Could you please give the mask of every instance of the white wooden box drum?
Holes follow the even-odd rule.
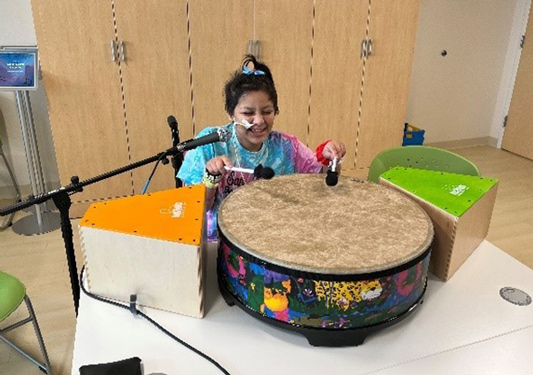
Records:
[[[269,323],[304,334],[311,345],[326,346],[360,345],[371,332],[399,321],[419,305],[425,292],[431,243],[433,238],[433,226],[427,214],[414,202],[400,193],[382,186],[340,176],[337,186],[326,186],[324,174],[278,176],[271,180],[260,180],[236,190],[226,198],[219,210],[219,227],[220,241],[217,263],[219,287],[228,304],[236,304],[252,315]]]
[[[138,305],[146,306],[200,318],[204,316],[204,265],[205,249],[204,232],[205,186],[198,185],[137,196],[118,199],[92,205],[81,220],[79,225],[89,291],[108,298],[128,303],[131,294],[136,294]]]

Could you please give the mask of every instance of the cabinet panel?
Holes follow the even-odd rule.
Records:
[[[261,42],[261,52],[260,59],[265,61],[271,69],[276,85],[280,113],[276,118],[275,129],[281,130],[297,136],[302,142],[306,143],[308,136],[308,115],[312,34],[313,16],[313,1],[297,2],[289,0],[264,0],[256,2],[255,16],[256,22],[255,38]]]
[[[77,175],[83,180],[122,166],[129,161],[117,65],[111,61],[110,42],[115,39],[111,1],[98,1],[64,0],[60,1],[32,0],[32,4],[44,82],[48,99],[49,113],[61,182],[61,184],[69,184],[71,175]],[[73,202],[127,195],[132,193],[132,183],[130,174],[123,174],[86,187],[82,193],[75,194],[72,198]]]
[[[249,0],[219,1],[196,0],[189,3],[189,9],[191,41],[194,123],[196,133],[207,126],[220,125],[229,122],[224,106],[223,87],[233,71],[239,67],[247,50],[248,41],[253,37],[253,2]]]
[[[363,61],[360,55],[361,42],[365,35],[367,25],[368,9],[368,1],[336,1],[316,0],[315,27],[313,47],[310,118],[309,127],[309,146],[313,149],[320,143],[329,138],[343,141],[346,145],[347,152],[343,162],[343,169],[353,169],[355,161],[355,151],[357,136],[358,114],[363,65]]]
[[[118,40],[124,43],[125,61],[119,60],[124,91],[126,120],[132,162],[138,161],[158,153],[172,146],[171,133],[167,121],[169,115],[175,116],[179,124],[180,140],[184,141],[193,137],[192,118],[191,89],[189,75],[189,60],[187,30],[187,0],[169,0],[154,2],[134,2],[122,0],[116,0],[115,5]],[[173,168],[169,165],[159,167],[147,191],[154,191],[173,188],[175,184]],[[155,163],[133,170],[134,190],[136,195],[140,193]]]
[[[191,138],[206,126],[220,125],[228,121],[224,108],[223,86],[240,64],[251,39],[261,40],[262,58],[271,66],[277,85],[281,112],[274,126],[297,136],[312,148],[327,138],[343,140],[348,149],[342,170],[356,172],[366,169],[378,151],[401,143],[419,5],[419,0],[403,1],[384,0],[340,1],[237,0],[229,2],[170,0],[140,4],[116,0],[100,0],[88,3],[80,0],[58,1],[32,0],[35,23],[55,145],[62,184],[68,183],[71,175],[78,175],[83,180],[150,156],[172,146],[166,117],[173,114],[179,121],[182,140]],[[154,164],[143,169],[117,176],[90,186],[84,192],[73,197],[73,201],[89,201],[139,193]],[[164,166],[156,175],[150,191],[174,187],[172,166]],[[124,41],[126,61],[111,62],[110,41]],[[373,54],[367,59],[361,58],[361,41],[368,37],[373,40]]]
[[[373,53],[369,56],[365,67],[361,118],[356,159],[356,168],[368,168],[375,157],[380,151],[391,147],[402,146],[403,126],[405,119],[410,77],[417,25],[419,5],[419,0],[402,1],[386,0],[375,0],[371,2],[369,33],[372,42]]]

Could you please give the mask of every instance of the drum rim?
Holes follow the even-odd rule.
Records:
[[[359,270],[349,269],[345,269],[336,273],[324,272],[301,265],[294,265],[302,268],[297,270],[278,260],[269,258],[267,259],[261,258],[254,249],[250,249],[232,235],[227,228],[222,225],[222,211],[228,199],[238,191],[252,185],[245,185],[232,191],[222,202],[218,210],[218,216],[217,225],[219,240],[223,236],[234,249],[238,249],[240,255],[246,254],[252,258],[256,259],[260,262],[273,265],[282,269],[311,274],[320,275],[344,275],[349,278],[358,275],[376,274],[382,271],[389,276],[388,270],[399,268],[418,259],[423,259],[431,250],[434,238],[435,232],[432,220],[428,214],[416,201],[400,192],[380,184],[351,177],[339,175],[339,179],[343,179],[361,184],[371,184],[377,186],[381,189],[385,189],[413,203],[426,219],[428,223],[428,232],[425,239],[413,253],[416,254],[408,258],[403,261],[392,264],[385,268],[371,267]],[[274,177],[275,179],[284,178],[290,178],[295,175],[314,176],[323,174],[298,174],[294,174],[282,175]]]

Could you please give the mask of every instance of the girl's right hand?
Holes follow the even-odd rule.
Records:
[[[226,169],[224,168],[225,166],[229,167],[233,167],[233,163],[231,161],[227,156],[223,155],[210,159],[206,164],[206,169],[210,174],[215,175],[222,175],[226,173]]]

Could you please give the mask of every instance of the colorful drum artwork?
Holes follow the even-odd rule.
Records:
[[[420,304],[426,288],[430,248],[433,237],[433,225],[427,214],[415,203],[401,193],[377,184],[341,176],[336,186],[326,186],[324,175],[310,174],[297,174],[276,177],[271,180],[259,180],[240,188],[229,195],[219,209],[219,230],[220,240],[217,263],[219,288],[227,303],[235,304],[254,316],[272,324],[303,334],[312,346],[347,346],[360,345],[370,333],[400,321]]]

